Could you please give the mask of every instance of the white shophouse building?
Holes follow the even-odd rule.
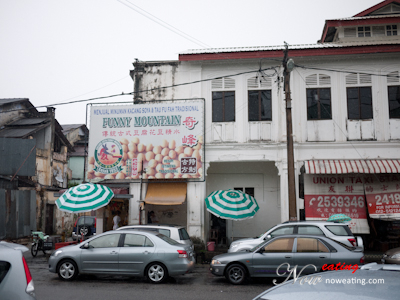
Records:
[[[288,56],[296,64],[290,75],[294,153],[294,160],[297,218],[301,219],[304,207],[306,218],[326,218],[333,213],[350,213],[356,221],[352,226],[355,232],[369,234],[368,219],[372,216],[395,219],[397,211],[376,211],[373,216],[367,210],[366,194],[382,187],[376,185],[386,179],[395,205],[400,171],[400,1],[384,1],[352,17],[326,21],[318,44],[288,45]],[[131,74],[134,81],[135,102],[161,100],[205,98],[205,157],[204,164],[205,182],[187,182],[186,199],[184,205],[168,206],[145,204],[146,210],[155,210],[163,223],[178,223],[186,226],[190,235],[208,239],[209,231],[217,222],[205,208],[204,198],[213,191],[221,189],[240,189],[254,195],[260,208],[254,218],[235,222],[227,221],[224,235],[229,238],[252,237],[262,233],[274,225],[289,220],[288,169],[286,127],[287,123],[282,61],[284,56],[285,46],[262,46],[256,47],[191,50],[180,54],[178,61],[136,61]],[[147,183],[130,182],[130,223],[139,223],[138,201],[146,198]]]

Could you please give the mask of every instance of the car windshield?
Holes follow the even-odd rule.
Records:
[[[83,225],[83,224],[91,226],[93,226],[95,222],[95,218],[91,217],[80,217],[77,224],[79,225]]]
[[[181,244],[176,241],[162,234],[157,234],[157,238],[158,237],[166,242],[171,245],[179,245]]]
[[[272,226],[270,229],[269,227],[269,229],[258,236],[255,238],[260,238],[273,228]]]

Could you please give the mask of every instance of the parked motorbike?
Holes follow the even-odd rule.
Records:
[[[37,257],[36,256],[39,250],[42,250],[44,254],[46,254],[46,250],[50,250],[54,247],[52,241],[48,241],[49,235],[45,235],[43,232],[39,231],[33,231],[32,234],[32,238],[31,253],[33,257]]]

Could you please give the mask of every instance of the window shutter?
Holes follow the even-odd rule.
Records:
[[[219,79],[213,79],[212,82],[212,87],[213,91],[215,89],[222,89],[223,85],[223,79],[221,78]]]
[[[231,78],[224,78],[224,89],[234,89],[235,87],[235,80]]]
[[[399,72],[397,71],[396,71],[389,73],[387,76],[387,82],[390,83],[399,83],[400,79],[399,81]]]
[[[323,74],[319,74],[319,85],[329,85],[331,84],[331,80],[330,76]]]
[[[259,87],[258,84],[258,77],[254,76],[256,77],[252,77],[247,80],[247,85],[248,89],[252,89],[252,88],[254,89]]]
[[[372,82],[371,77],[371,75],[369,74],[359,74],[360,76],[360,84],[370,84]]]
[[[247,85],[248,89],[269,88],[272,86],[272,81],[271,77],[265,77],[255,76],[253,77],[252,77],[247,80]]]
[[[318,85],[317,76],[317,74],[312,74],[314,75],[310,75],[306,77],[306,85],[310,86],[315,85],[313,86]]]
[[[352,73],[354,74],[350,74],[346,76],[346,83],[347,85],[351,85],[354,84],[354,85],[358,84],[358,78],[357,73]]]
[[[383,26],[373,26],[372,28],[373,36],[385,36],[385,27]]]
[[[350,27],[348,28],[344,28],[344,37],[356,37],[356,28],[354,27]]]

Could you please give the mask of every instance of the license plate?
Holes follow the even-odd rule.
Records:
[[[53,247],[53,243],[51,242],[44,242],[43,246],[44,250],[51,250]]]

